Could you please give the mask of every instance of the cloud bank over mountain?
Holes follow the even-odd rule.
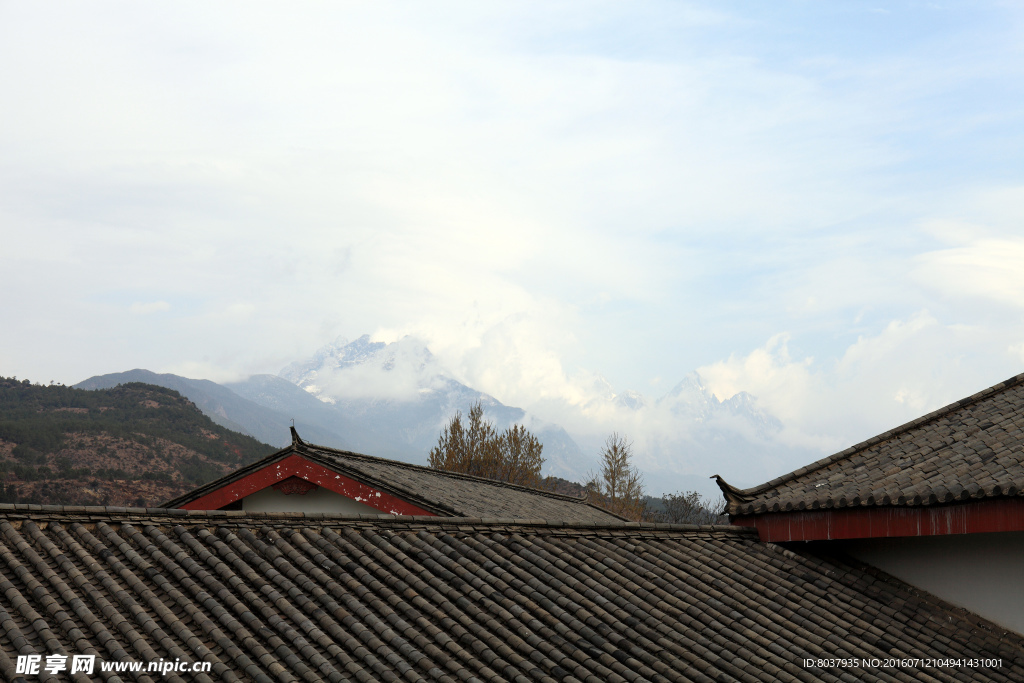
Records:
[[[340,336],[395,344],[396,373],[371,364],[315,383],[338,401],[394,400],[422,391],[444,394],[447,378],[568,430],[587,454],[612,429],[636,435],[638,450],[666,462],[713,462],[708,424],[734,419],[751,456],[784,468],[804,449],[826,454],[1018,373],[1024,364],[1024,239],[1024,60],[1020,59],[1024,6],[1003,2],[895,4],[888,13],[852,3],[582,2],[323,3],[299,11],[271,2],[142,4],[112,0],[99,9],[84,4],[6,3],[0,11],[0,61],[19,67],[0,70],[0,234],[1,373],[64,383],[134,367],[230,383],[272,374]],[[668,394],[696,368],[704,390],[721,402],[701,424],[672,413]],[[742,391],[783,427],[764,434],[723,407]],[[402,356],[405,336],[420,340],[434,360]]]
[[[647,394],[631,389],[617,390],[607,379],[590,372],[544,378],[548,386],[564,390],[521,405],[481,390],[469,379],[454,372],[418,338],[408,335],[389,344],[364,335],[350,342],[342,337],[282,369],[279,376],[257,375],[221,386],[209,382],[139,371],[96,377],[81,386],[111,386],[124,381],[152,381],[184,392],[215,420],[273,443],[283,443],[290,417],[306,438],[319,443],[422,464],[448,419],[479,401],[500,430],[515,423],[526,426],[545,443],[545,472],[580,482],[597,467],[597,455],[605,439],[614,431],[632,440],[636,463],[646,475],[649,492],[656,494],[685,490],[718,495],[709,475],[718,474],[741,488],[763,482],[896,425],[884,422],[898,406],[909,421],[945,399],[941,390],[962,368],[933,368],[916,353],[928,339],[955,349],[957,330],[946,330],[925,312],[905,322],[895,321],[880,336],[858,338],[839,363],[823,369],[810,358],[794,359],[787,336],[777,335],[759,349],[688,373],[667,391]],[[515,366],[525,359],[511,352],[474,381],[529,375]],[[851,398],[879,404],[873,412],[851,409]],[[886,360],[902,360],[901,374],[884,374]],[[501,348],[508,354],[512,349],[504,335]],[[740,386],[765,393],[765,401]]]
[[[739,391],[722,402],[707,389],[698,373],[692,372],[664,395],[652,399],[632,389],[616,393],[607,381],[596,375],[589,377],[589,385],[563,379],[564,385],[573,387],[572,400],[554,397],[515,408],[456,379],[423,342],[409,335],[393,343],[375,342],[367,334],[351,342],[341,338],[315,352],[311,358],[290,364],[279,374],[352,420],[364,417],[369,425],[379,421],[380,434],[418,449],[422,459],[446,421],[457,411],[465,413],[476,400],[483,404],[486,416],[502,428],[514,423],[525,425],[545,442],[546,472],[579,481],[598,466],[596,457],[605,438],[613,432],[625,433],[634,443],[636,464],[647,473],[652,493],[695,488],[708,495],[716,490],[708,478],[716,473],[741,484],[753,484],[781,466],[797,466],[808,459],[808,450],[781,442],[782,422],[760,408],[754,396]],[[512,356],[489,373],[492,377],[515,361]]]

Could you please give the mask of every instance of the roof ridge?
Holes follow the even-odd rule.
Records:
[[[578,497],[516,484],[473,475],[448,471],[411,463],[338,449],[302,442],[299,447],[311,450],[319,450],[377,462],[406,469],[428,472],[432,474],[453,478],[480,482],[495,486],[503,487],[576,503],[588,504],[586,496]]]
[[[390,466],[395,465],[406,468],[459,479],[479,482],[489,485],[523,491],[586,506],[602,512],[624,521],[631,521],[623,516],[591,502],[587,494],[579,498],[471,475],[440,470],[363,454],[323,448],[330,451],[344,453],[369,460],[380,461]],[[379,475],[372,475],[348,463],[343,463],[319,453],[310,448],[306,448],[304,455],[329,465],[334,468],[343,470],[347,475],[368,481],[378,488],[399,492],[404,496],[439,510],[444,510],[468,518],[472,517],[458,508],[423,494],[381,479]]]
[[[719,483],[720,487],[724,484],[739,496],[752,498],[758,494],[799,478],[847,458],[860,451],[883,442],[890,440],[916,427],[944,416],[958,409],[968,406],[1020,384],[1024,379],[1024,373],[1021,373],[964,398],[882,433],[791,472],[749,489],[737,489],[727,484],[722,479]]]
[[[29,519],[90,516],[133,520],[162,517],[177,521],[188,520],[199,522],[204,519],[269,520],[304,520],[326,522],[351,522],[406,525],[412,523],[438,526],[479,527],[528,527],[591,530],[605,529],[610,530],[712,531],[735,535],[748,535],[757,531],[752,527],[729,525],[704,525],[617,521],[568,521],[533,518],[498,518],[417,516],[381,514],[304,512],[249,512],[238,510],[186,510],[178,508],[142,508],[136,507],[51,505],[16,503],[0,504],[0,519],[8,519],[12,516]]]

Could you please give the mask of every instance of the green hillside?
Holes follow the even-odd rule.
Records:
[[[0,378],[0,502],[19,502],[71,504],[156,505],[274,451],[273,447],[215,424],[175,390],[133,382],[105,390],[84,390],[58,385],[43,386],[12,378]]]

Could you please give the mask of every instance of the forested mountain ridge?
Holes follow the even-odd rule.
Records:
[[[176,391],[152,385],[130,383],[109,389],[88,391],[60,385],[43,386],[12,378],[0,378],[0,502],[93,505],[154,506],[274,451],[273,447],[215,424]]]

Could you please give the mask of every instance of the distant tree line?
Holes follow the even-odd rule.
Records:
[[[441,431],[437,445],[431,450],[428,460],[430,466],[436,469],[474,475],[490,479],[538,488],[546,484],[553,484],[555,478],[541,479],[541,468],[544,462],[541,442],[521,425],[514,425],[499,433],[491,422],[484,420],[482,405],[478,402],[470,407],[466,420],[459,411]],[[642,474],[633,464],[632,443],[623,435],[614,433],[608,437],[600,454],[600,472],[589,474],[583,486],[589,502],[630,520],[685,524],[715,524],[728,522],[724,517],[725,500],[705,499],[696,491],[679,492],[655,498],[646,495]]]

